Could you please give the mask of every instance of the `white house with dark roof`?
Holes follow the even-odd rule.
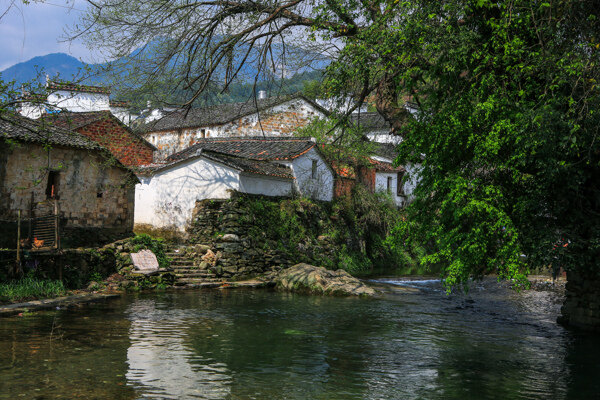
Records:
[[[148,165],[138,175],[141,183],[136,186],[135,224],[151,226],[155,228],[173,228],[183,232],[190,222],[196,201],[207,199],[228,199],[232,191],[269,196],[290,196],[297,194],[324,201],[330,201],[333,197],[334,174],[317,149],[314,142],[306,138],[291,138],[239,137],[237,138],[221,138],[199,139],[196,144],[167,158],[163,163]]]
[[[19,106],[18,112],[22,115],[29,118],[35,119],[39,118],[46,113],[48,108],[55,110],[63,110],[71,112],[88,112],[109,111],[122,122],[128,125],[131,121],[131,116],[128,110],[129,104],[125,102],[110,100],[111,89],[105,87],[77,84],[66,82],[58,82],[48,81],[46,85],[46,94],[25,96],[23,101]]]
[[[159,149],[155,155],[159,159],[163,159],[194,144],[198,139],[249,136],[263,136],[272,137],[291,136],[298,128],[307,125],[313,118],[322,118],[328,115],[328,111],[313,101],[301,95],[283,97],[274,97],[262,99],[251,99],[247,102],[224,104],[203,108],[195,108],[188,110],[175,110],[166,114],[161,118],[139,127],[140,132],[148,141]]]

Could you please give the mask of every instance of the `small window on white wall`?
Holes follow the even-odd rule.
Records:
[[[392,184],[393,178],[391,177],[387,177],[387,188],[386,188],[389,193],[391,193],[392,189]]]
[[[317,177],[317,168],[318,164],[317,160],[312,160],[312,166],[311,177],[312,179],[316,179]]]
[[[206,138],[207,137],[206,132],[206,130],[205,129],[201,129],[201,136],[202,138]]]

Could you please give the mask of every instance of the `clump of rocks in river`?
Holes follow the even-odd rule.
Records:
[[[328,270],[322,267],[313,266],[305,263],[300,263],[279,272],[274,279],[275,284],[278,288],[291,291],[315,294],[351,296],[374,296],[376,291],[344,270]]]

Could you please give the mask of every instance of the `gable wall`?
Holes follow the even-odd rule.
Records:
[[[300,98],[271,108],[262,112],[249,115],[222,125],[216,125],[157,132],[149,132],[144,135],[145,139],[157,147],[156,159],[159,160],[184,149],[194,144],[196,140],[202,138],[202,128],[208,137],[264,136],[292,136],[297,129],[307,125],[312,119],[322,117],[322,113]]]
[[[138,166],[152,163],[154,150],[147,145],[112,118],[104,118],[76,130],[78,132],[95,141],[105,147],[123,164],[127,166]]]
[[[334,191],[334,174],[319,153],[313,148],[306,153],[298,157],[291,162],[281,163],[291,167],[296,179],[296,189],[301,195],[315,200],[330,201],[333,199]],[[313,160],[317,160],[317,169],[315,178],[312,177],[312,170]]]
[[[200,157],[181,163],[163,171],[156,172],[153,176],[140,178],[141,183],[136,185],[135,194],[136,205],[135,210],[135,225],[147,224],[157,228],[173,228],[183,232],[190,222],[192,217],[192,212],[197,200],[210,199],[226,199],[230,197],[230,190],[238,190],[240,185],[239,172],[233,169]]]

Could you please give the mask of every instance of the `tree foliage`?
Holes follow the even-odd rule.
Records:
[[[431,252],[424,261],[444,266],[447,285],[464,283],[470,276],[494,272],[505,278],[523,278],[525,256],[529,266],[556,264],[575,268],[594,265],[600,249],[599,149],[597,144],[600,29],[597,1],[453,0],[438,1],[324,0],[236,0],[174,1],[150,0],[143,3],[108,0],[93,2],[80,32],[86,32],[91,43],[103,43],[116,54],[160,37],[165,44],[147,66],[152,77],[176,68],[181,86],[191,90],[191,102],[217,80],[225,90],[250,63],[257,77],[286,63],[286,45],[290,43],[332,58],[319,91],[341,98],[352,94],[359,104],[373,98],[377,109],[403,139],[398,162],[421,165],[421,181],[405,222],[397,230],[398,239],[426,241]],[[403,105],[408,96],[421,110],[413,119]]]
[[[401,30],[408,36],[414,35],[416,45],[404,51],[404,56],[411,59],[426,58],[427,62],[418,65],[410,72],[415,79],[405,81],[419,93],[416,97],[422,111],[419,117],[405,126],[400,161],[420,162],[423,167],[416,200],[409,208],[409,215],[401,233],[434,244],[434,250],[424,261],[444,265],[448,285],[465,282],[469,276],[495,272],[505,278],[523,278],[524,258],[528,266],[559,265],[569,268],[595,267],[599,250],[600,172],[598,137],[600,27],[593,1],[480,1],[424,2]]]

